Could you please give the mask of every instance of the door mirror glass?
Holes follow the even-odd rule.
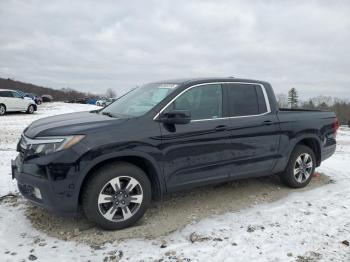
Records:
[[[159,118],[158,116],[158,121],[167,124],[188,124],[191,120],[191,113],[187,110],[173,110],[168,112],[160,114]]]

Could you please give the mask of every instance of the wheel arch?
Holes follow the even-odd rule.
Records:
[[[4,106],[5,110],[4,116],[6,114],[7,110],[7,108],[5,104],[4,103],[0,103],[0,105]]]
[[[273,168],[273,172],[275,173],[279,173],[284,171],[287,166],[289,160],[293,151],[297,145],[303,145],[307,146],[312,149],[315,154],[316,160],[316,167],[320,166],[322,158],[321,144],[321,140],[320,139],[317,135],[311,134],[305,134],[288,141],[290,142],[289,143],[288,147],[287,147],[286,143],[284,148],[289,148],[284,151],[282,151],[281,158],[277,160],[275,165]]]
[[[152,199],[161,199],[165,191],[165,184],[163,179],[159,168],[151,158],[141,154],[132,153],[134,154],[117,155],[105,157],[94,162],[84,173],[80,182],[79,191],[79,196],[78,200],[81,204],[81,197],[83,189],[86,183],[93,173],[98,169],[113,162],[124,162],[132,164],[138,167],[144,171],[149,179],[151,183],[152,193]]]
[[[321,148],[319,140],[313,137],[309,137],[301,139],[297,142],[293,149],[298,145],[304,145],[308,147],[314,152],[316,159],[316,167],[320,166],[321,162]]]

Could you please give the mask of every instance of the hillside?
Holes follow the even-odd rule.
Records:
[[[87,93],[77,91],[69,88],[55,89],[22,82],[9,79],[0,78],[0,89],[9,89],[20,90],[27,93],[32,93],[40,95],[51,95],[54,99],[56,101],[64,101],[82,98],[87,97],[96,97],[98,96]]]

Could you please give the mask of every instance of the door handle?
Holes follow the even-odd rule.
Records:
[[[216,129],[213,130],[218,131],[223,131],[227,130],[228,127],[225,125],[220,125],[214,128]]]
[[[271,125],[274,123],[270,120],[265,120],[265,122],[264,120],[262,124],[265,125]]]

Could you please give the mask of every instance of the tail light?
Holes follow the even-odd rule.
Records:
[[[334,134],[334,138],[336,138],[337,134],[337,132],[340,126],[338,118],[335,118],[335,120],[333,124]]]

